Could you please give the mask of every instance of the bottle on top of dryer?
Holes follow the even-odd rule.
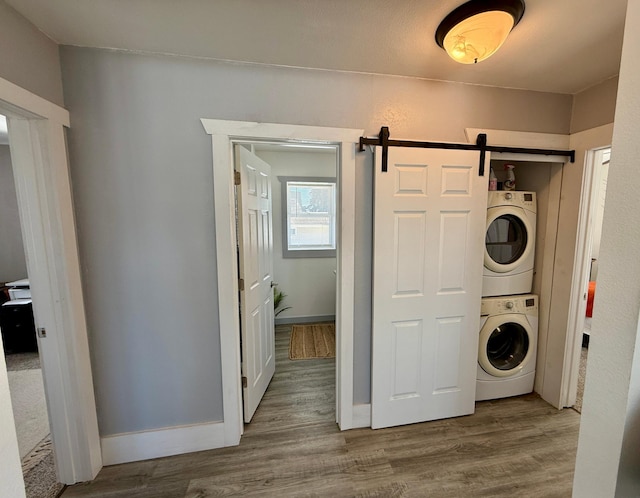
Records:
[[[496,191],[497,189],[497,178],[492,167],[490,169],[489,181],[489,185],[488,190],[491,191]]]
[[[514,169],[516,167],[512,164],[504,164],[504,168],[507,172],[505,181],[503,186],[504,190],[516,190],[516,181]]]

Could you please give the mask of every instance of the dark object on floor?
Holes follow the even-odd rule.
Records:
[[[583,332],[582,341],[582,347],[587,348],[588,348],[590,337],[590,335],[588,334],[584,334]]]
[[[37,351],[37,341],[31,300],[16,300],[9,301],[0,306],[0,327],[2,335],[3,345],[5,353],[32,351]]]

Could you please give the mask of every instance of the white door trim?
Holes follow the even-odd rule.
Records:
[[[523,132],[502,130],[475,128],[465,128],[465,135],[469,143],[475,143],[478,134],[482,133],[487,134],[488,141],[488,145],[495,146],[522,147],[561,150],[567,150],[570,144],[569,135],[531,132]],[[560,162],[566,161],[566,157],[562,156],[549,156],[531,155],[539,162],[558,162],[557,157],[561,157]],[[519,157],[528,156],[525,154],[518,154]],[[496,153],[492,151],[492,159]]]
[[[596,179],[595,168],[596,157],[602,155],[595,153],[599,150],[610,147],[613,135],[613,123],[571,135],[571,146],[576,148],[576,162],[584,165],[584,170],[576,241],[575,262],[573,269],[567,336],[563,369],[563,378],[560,403],[564,407],[574,406],[576,399],[583,330],[587,301],[583,299],[584,287],[583,283],[588,277],[590,269],[590,262],[585,259],[590,247],[593,233],[592,220],[594,209],[595,193],[594,183]]]
[[[38,338],[55,457],[59,481],[67,484],[94,479],[102,465],[102,460],[92,377],[71,190],[65,132],[64,128],[70,125],[68,111],[0,77],[0,112],[6,116],[10,135],[10,145],[23,238],[32,293],[36,326],[46,329],[46,339]]]
[[[585,157],[578,226],[578,231],[569,307],[569,313],[567,341],[568,348],[564,357],[569,366],[565,371],[565,380],[562,385],[561,395],[563,407],[575,405],[579,372],[580,354],[573,354],[575,349],[582,346],[582,333],[578,332],[584,329],[587,300],[587,296],[582,296],[589,278],[590,266],[587,262],[593,236],[593,218],[595,198],[597,191],[593,188],[597,178],[596,160],[602,160],[602,152],[597,150],[586,151]]]
[[[220,330],[225,446],[238,445],[243,429],[242,395],[240,361],[238,292],[233,177],[233,140],[257,141],[268,140],[339,144],[340,156],[338,167],[339,189],[340,236],[337,263],[337,296],[336,319],[337,339],[336,350],[336,417],[341,430],[353,428],[353,350],[354,314],[355,180],[355,146],[364,130],[220,120],[202,118],[201,122],[207,134],[212,135],[216,250],[217,256],[219,326]]]

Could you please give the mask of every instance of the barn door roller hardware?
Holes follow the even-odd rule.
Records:
[[[399,140],[393,140],[389,138],[390,134],[388,127],[382,127],[380,132],[378,138],[371,138],[361,137],[359,143],[359,150],[364,152],[364,145],[382,146],[382,172],[387,172],[388,162],[388,147],[395,147],[431,148],[440,149],[471,150],[480,152],[479,171],[479,176],[484,176],[484,165],[486,152],[499,152],[518,153],[542,155],[556,155],[568,157],[571,163],[575,162],[575,150],[569,150],[535,149],[530,148],[495,146],[487,145],[487,134],[479,134],[476,140],[476,144],[465,144]]]

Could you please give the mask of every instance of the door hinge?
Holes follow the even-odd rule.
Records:
[[[42,328],[37,328],[37,336],[40,338],[46,338],[47,335],[46,330],[43,326]]]
[[[243,388],[247,388],[248,384],[247,379],[247,377],[243,376],[242,377],[242,386]]]
[[[244,291],[244,279],[240,278],[239,281],[239,289],[240,291]]]
[[[240,185],[241,183],[241,175],[239,171],[234,171],[234,184],[236,185]]]

